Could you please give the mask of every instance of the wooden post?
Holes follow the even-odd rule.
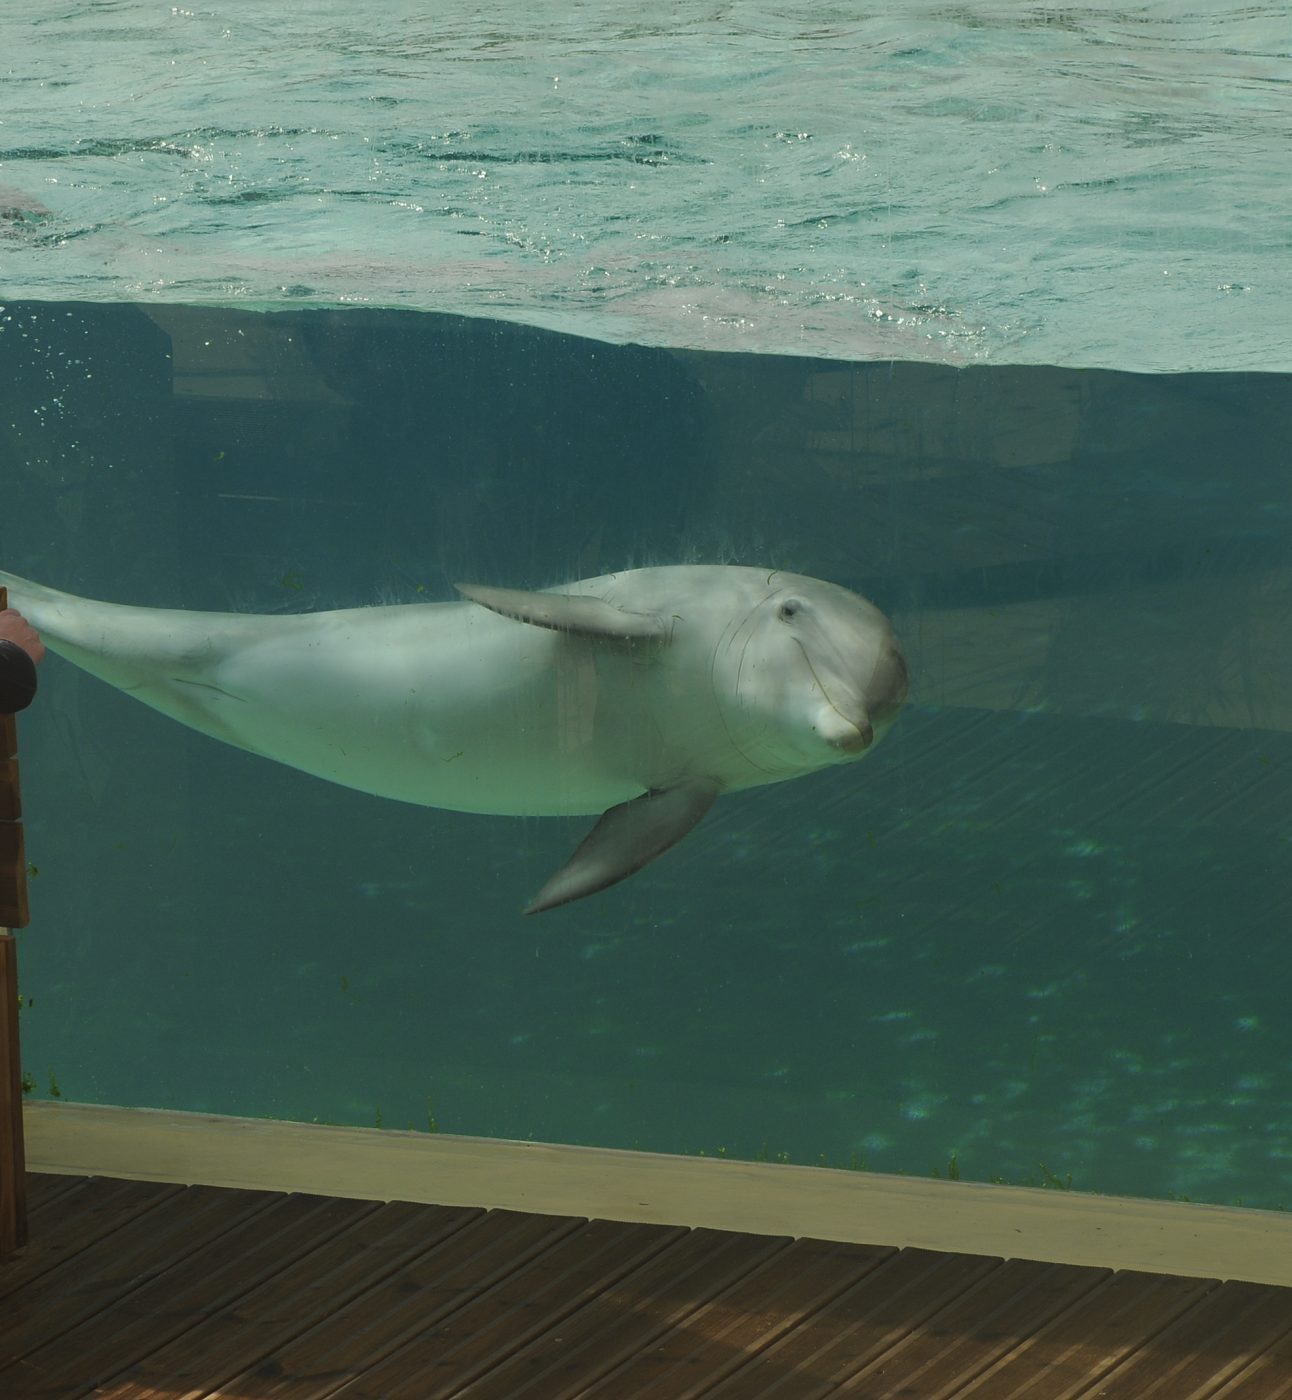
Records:
[[[16,942],[10,929],[27,925],[28,915],[25,850],[22,829],[16,729],[13,715],[0,716],[0,1260],[27,1242],[22,1080],[19,1029],[19,1001]],[[7,606],[7,592],[0,587],[0,611]]]

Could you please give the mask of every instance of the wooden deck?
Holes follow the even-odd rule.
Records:
[[[699,1228],[267,1191],[34,1173],[29,1178],[30,1244],[0,1269],[0,1400],[198,1400],[324,1400],[430,1400],[436,1397],[554,1400],[558,1397],[755,1400],[827,1396],[1004,1399],[1263,1400],[1292,1396],[1292,1289],[1278,1286]]]

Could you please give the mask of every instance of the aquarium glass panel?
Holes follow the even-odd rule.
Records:
[[[12,108],[0,132],[0,578],[49,643],[36,701],[19,719],[32,923],[21,935],[24,1064],[32,1097],[1275,1206],[1292,1205],[1292,645],[1292,313],[1285,210],[1291,145],[1283,6],[1223,6],[1224,22],[1156,3],[1123,15],[1030,5],[909,6],[859,17],[839,7],[679,7],[666,22],[627,6],[467,9],[339,4],[162,11],[132,0],[111,7],[18,5],[5,40]]]

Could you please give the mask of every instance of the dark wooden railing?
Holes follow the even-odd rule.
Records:
[[[0,715],[0,1260],[27,1242],[22,1078],[19,1033],[19,1000],[16,941],[10,930],[26,926],[28,919],[25,847],[22,826],[16,726],[13,715]],[[0,587],[0,611],[7,606],[6,591]]]

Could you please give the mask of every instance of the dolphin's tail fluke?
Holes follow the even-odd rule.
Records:
[[[69,594],[0,570],[0,584],[8,589],[10,606],[17,608],[39,632],[46,647],[92,675],[193,728],[243,748],[252,748],[227,722],[226,709],[236,701],[211,681],[221,659],[241,642],[263,638],[265,620],[246,615],[159,609],[102,602]],[[289,615],[272,620],[285,633],[305,618]]]
[[[67,596],[55,590],[7,572],[0,569],[0,585],[8,590],[10,606],[22,612],[39,628],[38,616]]]
[[[184,631],[173,626],[184,614],[87,600],[0,570],[0,585],[7,587],[10,605],[23,613],[41,635],[46,647],[114,685],[126,685],[133,677],[136,663],[140,658],[181,660],[181,651],[191,648],[191,631],[183,642]]]
[[[254,630],[257,620],[247,615],[191,612],[116,604],[83,598],[0,570],[0,585],[7,587],[10,605],[22,612],[37,630],[47,648],[114,686],[136,693],[142,681],[166,675],[180,680],[209,664],[211,656]]]

